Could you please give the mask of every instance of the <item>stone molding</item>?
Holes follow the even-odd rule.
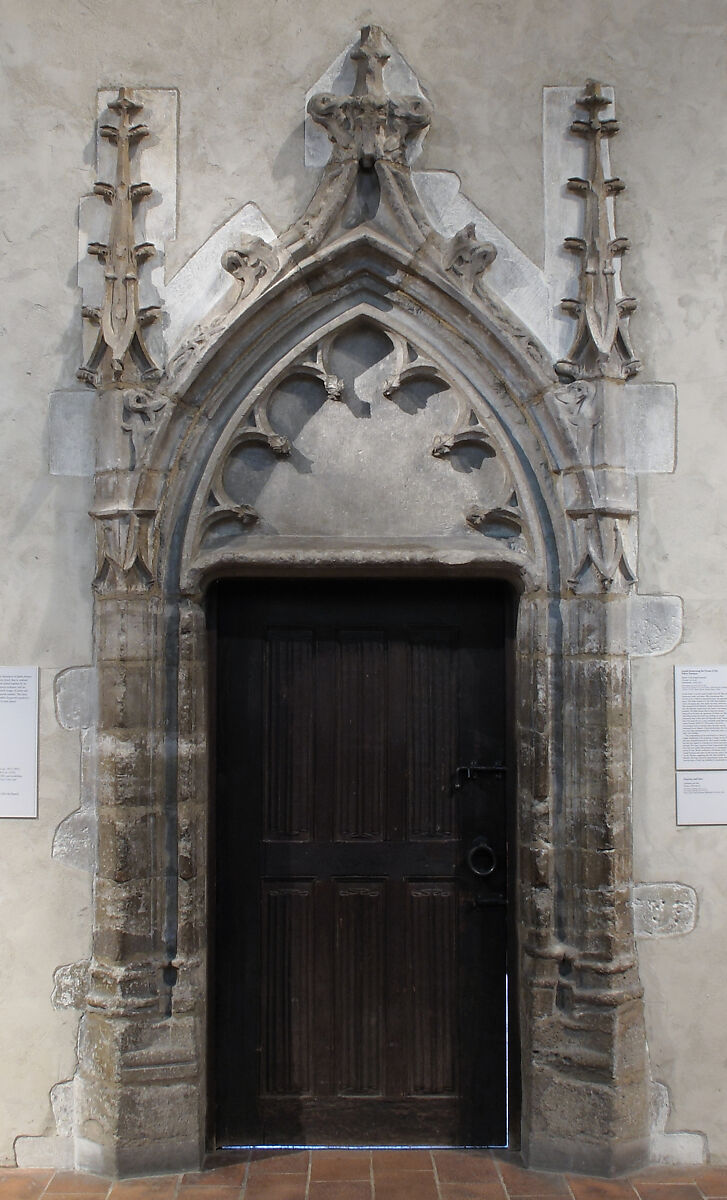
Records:
[[[504,576],[520,594],[515,666],[518,773],[519,973],[522,1036],[523,1152],[532,1165],[615,1174],[643,1163],[648,1153],[648,1072],[631,900],[630,653],[665,652],[678,634],[678,604],[636,593],[636,464],[623,436],[630,393],[611,351],[628,366],[622,323],[604,360],[574,345],[572,383],[562,382],[549,351],[490,285],[496,246],[470,220],[444,234],[434,227],[412,178],[411,159],[433,115],[424,93],[389,91],[386,64],[396,55],[382,30],[367,26],[351,56],[350,91],[311,98],[308,110],[332,143],[319,185],[305,213],[277,238],[251,213],[219,255],[224,286],[214,285],[205,317],[174,349],[159,381],[139,335],[143,319],[132,269],[139,260],[125,160],[120,149],[110,238],[130,265],[129,276],[109,282],[97,348],[85,365],[98,389],[94,517],[99,535],[94,627],[98,705],[92,730],[94,809],[98,822],[94,941],[72,1101],[76,1162],[87,1169],[119,1174],[197,1166],[204,1151],[206,1090],[207,673],[204,592],[209,581],[224,574],[342,571]],[[430,508],[415,536],[401,494],[390,500],[390,522],[370,536],[322,533],[312,518],[302,534],[268,527],[265,500],[233,487],[231,464],[260,455],[271,472],[293,464],[299,442],[279,425],[274,401],[281,387],[311,385],[323,429],[351,404],[351,390],[335,364],[338,340],[351,334],[385,340],[388,349],[368,383],[383,414],[401,413],[402,439],[436,475]],[[442,388],[449,418],[428,444],[414,442],[419,416],[400,406],[414,384]],[[456,494],[458,456],[463,453],[477,493],[447,529],[425,523]],[[589,183],[591,228],[603,219],[603,189],[594,168]],[[134,100],[121,89],[119,141],[128,144]],[[118,327],[110,317],[122,293],[127,317]],[[363,514],[377,511],[370,488]]]

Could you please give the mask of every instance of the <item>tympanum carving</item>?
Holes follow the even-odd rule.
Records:
[[[445,379],[440,368],[399,332],[364,323],[329,333],[299,356],[262,390],[225,438],[222,451],[197,503],[192,558],[208,552],[214,546],[230,547],[240,536],[278,533],[299,516],[276,505],[277,518],[272,521],[264,499],[267,479],[275,467],[275,459],[286,458],[301,481],[294,504],[306,506],[306,478],[335,470],[342,451],[324,430],[299,441],[308,422],[320,410],[324,425],[327,402],[350,409],[348,430],[360,432],[358,456],[374,455],[379,464],[384,454],[399,462],[398,440],[404,438],[407,424],[424,411],[432,395],[446,398],[428,420],[426,429],[453,410],[451,428],[422,441],[419,454],[449,460],[460,476],[438,475],[442,489],[451,490],[455,483],[474,498],[480,491],[483,501],[461,511],[460,531],[474,530],[522,552],[524,519],[514,493],[512,477],[490,433],[463,394]],[[296,434],[289,421],[284,433],[279,426],[279,398],[302,383],[319,387],[318,400],[311,391]],[[352,343],[354,356],[365,354],[365,337],[373,337],[381,342],[371,367],[358,367],[359,375],[344,380],[340,372],[342,345]],[[400,410],[395,421],[372,422],[379,431],[371,444],[368,422],[383,401]],[[392,503],[405,503],[408,484],[402,477],[400,498],[392,494]],[[335,493],[323,488],[335,507]],[[253,459],[244,457],[255,448],[259,457]],[[259,458],[260,451],[269,452],[269,458]]]
[[[517,500],[517,496],[514,491],[505,505],[491,508],[475,507],[466,512],[466,522],[486,536],[508,543],[514,548],[524,548],[523,530],[524,519]]]
[[[450,432],[436,436],[432,449],[432,453],[435,457],[442,458],[450,456],[456,447],[470,445],[481,448],[485,457],[494,457],[496,452],[488,432],[480,422],[470,405],[461,395],[458,399],[457,414],[453,428]]]

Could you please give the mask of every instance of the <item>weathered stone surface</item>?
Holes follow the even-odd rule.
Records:
[[[98,708],[97,697],[97,673],[95,667],[71,667],[58,674],[55,683],[55,698],[57,719],[64,728],[82,730],[90,728],[96,720]]]
[[[49,470],[51,475],[88,477],[93,476],[95,467],[95,449],[96,405],[94,393],[90,389],[80,390],[56,391],[51,394],[49,402]]]
[[[55,1008],[73,1008],[80,1009],[84,1007],[89,985],[89,959],[85,959],[58,967],[54,973],[54,984],[51,1000]]]
[[[663,882],[646,884],[638,883],[634,886],[633,897],[635,932],[637,936],[652,938],[668,937],[691,932],[695,928],[698,918],[698,898],[694,888],[680,883]]]

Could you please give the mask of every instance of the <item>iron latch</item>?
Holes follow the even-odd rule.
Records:
[[[503,763],[497,763],[488,765],[472,762],[470,764],[456,768],[454,775],[454,790],[459,790],[468,782],[482,775],[488,775],[503,776],[507,769]]]

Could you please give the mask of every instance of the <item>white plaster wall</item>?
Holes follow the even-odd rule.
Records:
[[[641,944],[653,1072],[672,1092],[670,1128],[704,1130],[714,1157],[727,1159],[724,1084],[727,1050],[723,1000],[727,979],[727,898],[723,881],[727,829],[676,830],[674,818],[671,675],[674,662],[727,661],[726,517],[727,351],[725,344],[727,162],[727,14],[722,0],[578,0],[389,0],[385,3],[225,0],[69,0],[58,7],[41,0],[6,0],[4,28],[5,96],[0,110],[3,127],[2,321],[0,531],[4,568],[0,576],[0,662],[42,665],[40,816],[36,822],[3,821],[0,831],[0,904],[4,949],[0,962],[0,1163],[12,1162],[14,1136],[51,1131],[49,1088],[73,1071],[77,1018],[50,1006],[53,969],[88,953],[90,892],[87,875],[51,859],[52,831],[78,803],[78,736],[56,726],[51,687],[56,671],[91,660],[90,585],[93,557],[87,480],[48,476],[46,434],[49,392],[73,386],[81,356],[80,301],[76,286],[77,203],[93,182],[95,89],[120,83],[180,89],[178,240],[167,248],[168,269],[175,271],[206,237],[246,201],[255,201],[276,230],[297,216],[314,188],[315,174],[303,167],[303,96],[364,22],[380,22],[408,60],[435,105],[435,119],[417,168],[458,170],[466,193],[522,249],[542,264],[541,87],[578,83],[592,76],[614,85],[624,131],[613,146],[614,168],[630,186],[618,206],[618,227],[634,243],[623,276],[642,306],[631,325],[646,379],[674,380],[679,394],[679,454],[675,475],[642,477],[641,590],[681,595],[685,602],[685,640],[674,654],[634,664],[634,735],[636,876],[642,880],[674,879],[698,888],[701,916],[693,934]]]

